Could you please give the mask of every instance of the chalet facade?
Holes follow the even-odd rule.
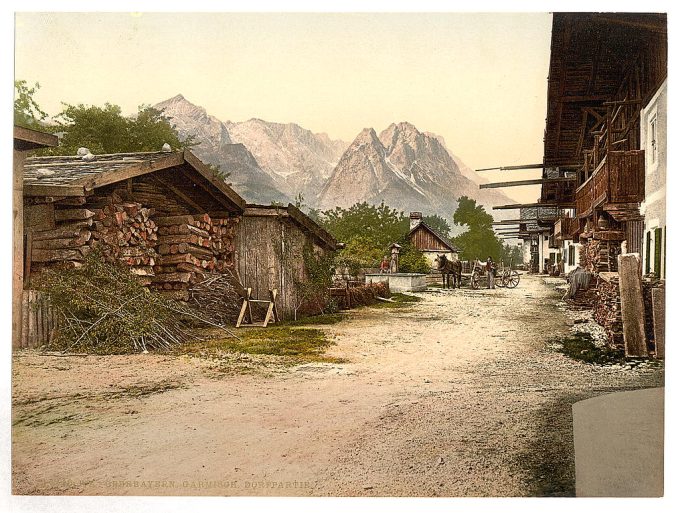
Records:
[[[541,200],[565,205],[553,227],[553,237],[567,254],[575,243],[580,243],[580,265],[594,272],[617,271],[617,256],[623,250],[644,255],[647,272],[663,271],[665,226],[665,84],[667,72],[667,39],[666,16],[654,14],[579,14],[555,13],[553,20],[552,46],[548,87],[548,109],[544,154],[546,170],[556,170],[563,176],[575,176],[574,182],[565,182],[560,190],[543,184]]]
[[[422,213],[418,212],[410,212],[410,230],[408,234],[408,239],[414,247],[423,253],[432,267],[436,266],[435,260],[438,255],[446,255],[449,260],[458,260],[460,251],[451,241],[424,222],[422,218]]]
[[[23,261],[23,287],[30,291],[33,278],[46,268],[79,267],[90,252],[98,249],[106,258],[124,263],[147,286],[176,299],[186,300],[193,285],[205,279],[207,272],[234,273],[239,268],[242,285],[254,289],[254,297],[273,288],[278,289],[283,302],[278,309],[284,318],[291,317],[299,292],[293,274],[303,280],[307,269],[299,248],[308,243],[318,253],[336,250],[337,242],[311,219],[290,204],[287,208],[249,205],[190,150],[119,154],[36,157],[25,160],[23,182],[23,239],[26,243]],[[32,347],[45,342],[49,332],[50,315],[45,312],[28,315],[27,337],[23,337],[20,347]],[[276,260],[275,253],[282,249],[290,258]],[[23,305],[26,312],[35,310]]]

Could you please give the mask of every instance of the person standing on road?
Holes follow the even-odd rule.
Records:
[[[495,289],[495,265],[493,260],[491,256],[487,257],[486,266],[487,278],[488,282],[487,287],[489,289]]]

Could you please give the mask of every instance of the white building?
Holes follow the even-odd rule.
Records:
[[[666,137],[667,117],[667,80],[665,80],[648,103],[641,111],[640,118],[640,147],[645,150],[645,198],[641,205],[641,213],[644,217],[643,264],[643,274],[654,273],[657,277],[665,279],[666,273],[666,189],[667,143]]]

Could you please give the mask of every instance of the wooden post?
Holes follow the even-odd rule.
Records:
[[[619,283],[621,299],[621,309],[623,325],[625,352],[626,356],[648,356],[646,343],[644,323],[644,306],[641,277],[640,259],[638,254],[633,253],[618,256],[619,278]]]
[[[23,206],[23,166],[25,158],[24,152],[15,150],[13,154],[13,255],[12,278],[12,348],[20,348],[22,344],[22,302],[24,273]]]
[[[653,288],[651,292],[652,294],[652,308],[656,356],[658,358],[665,358],[665,288]]]

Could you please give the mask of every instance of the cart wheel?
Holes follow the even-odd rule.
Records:
[[[520,277],[517,271],[512,271],[508,277],[505,286],[508,288],[514,288],[518,285],[520,281]]]
[[[470,279],[470,284],[472,289],[478,289],[480,285],[480,276],[478,272],[474,271],[471,276]]]
[[[494,280],[495,286],[501,288],[506,286],[506,283],[505,274],[501,275],[495,275]]]

